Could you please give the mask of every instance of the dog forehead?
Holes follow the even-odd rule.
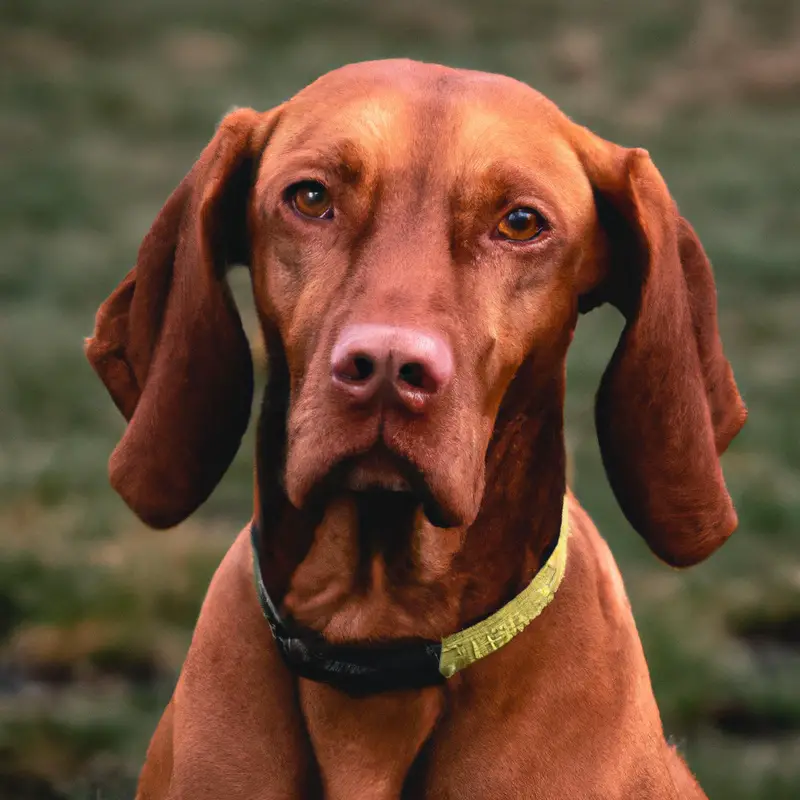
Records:
[[[383,163],[417,163],[436,154],[439,168],[460,176],[488,170],[505,158],[519,166],[533,166],[545,173],[571,172],[578,164],[566,132],[570,122],[554,103],[527,85],[505,76],[403,60],[389,60],[349,65],[332,71],[305,88],[287,103],[273,146],[279,154],[307,148],[318,151],[332,150],[342,143],[368,161],[377,158]]]
[[[362,96],[394,90],[418,97],[463,97],[467,100],[471,94],[493,94],[500,100],[537,102],[547,104],[556,112],[556,106],[541,94],[526,84],[504,75],[403,59],[388,59],[350,64],[324,74],[296,94],[293,100],[311,99],[318,103],[327,101],[333,105],[349,97]]]

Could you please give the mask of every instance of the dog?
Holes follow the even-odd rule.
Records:
[[[596,431],[610,484],[629,523],[665,563],[681,568],[703,561],[727,539],[738,523],[718,461],[747,416],[719,339],[714,281],[708,259],[645,150],[618,147],[572,121],[540,93],[508,77],[393,59],[335,69],[269,112],[231,111],[145,235],[135,266],[100,308],[86,354],[128,424],[110,460],[110,483],[144,523],[163,530],[183,521],[208,498],[236,453],[250,416],[254,381],[250,349],[224,275],[229,265],[248,264],[270,372],[258,425],[254,512],[212,579],[176,689],[151,741],[139,782],[137,800],[428,799],[701,798],[705,795],[664,733],[629,603],[611,552],[567,485],[563,419],[566,356],[579,316],[606,302],[621,311],[626,323],[596,397]]]

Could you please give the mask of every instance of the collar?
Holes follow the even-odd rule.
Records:
[[[257,523],[251,523],[251,540],[254,576],[259,602],[285,663],[298,676],[330,684],[350,694],[363,695],[392,690],[417,689],[442,683],[455,674],[507,644],[541,614],[554,597],[565,572],[569,531],[568,503],[565,495],[558,541],[546,562],[523,591],[487,618],[439,641],[420,641],[371,647],[352,645],[330,645],[321,635],[295,632],[284,620],[267,592],[260,569]]]

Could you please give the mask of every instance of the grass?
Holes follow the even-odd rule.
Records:
[[[529,81],[603,136],[648,149],[715,263],[724,340],[750,411],[750,421],[724,460],[726,475],[740,514],[741,529],[712,560],[688,572],[674,572],[658,563],[621,518],[602,472],[592,429],[592,395],[621,328],[620,318],[605,308],[582,320],[570,360],[569,429],[578,493],[609,540],[625,575],[668,733],[679,744],[712,800],[779,800],[800,795],[800,636],[800,480],[800,359],[800,163],[795,154],[800,131],[800,13],[792,0],[656,0],[650,3],[508,2],[395,0],[282,3],[272,0],[141,0],[134,4],[88,0],[9,0],[0,13],[0,237],[0,797],[48,797],[31,775],[75,798],[129,798],[146,743],[178,672],[210,574],[250,510],[252,432],[218,491],[195,518],[170,533],[149,532],[135,521],[107,485],[106,460],[123,428],[122,421],[83,358],[81,338],[91,332],[94,310],[125,273],[150,222],[231,104],[269,108],[321,73],[346,61],[401,55],[501,72]],[[237,297],[248,307],[245,275],[235,275]]]

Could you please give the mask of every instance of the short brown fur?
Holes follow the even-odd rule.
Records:
[[[247,262],[271,368],[259,424],[255,510],[263,519],[261,572],[285,614],[334,643],[444,637],[494,611],[528,584],[555,542],[566,485],[563,416],[566,353],[580,312],[611,302],[627,322],[597,396],[597,429],[606,470],[622,510],[657,555],[672,565],[691,565],[709,556],[735,530],[736,517],[718,461],[747,416],[718,338],[714,283],[708,259],[645,151],[619,148],[571,122],[547,98],[508,78],[400,60],[353,65],[331,72],[270,113],[234,110],[165,205],[142,244],[136,266],[101,308],[86,353],[130,424],[111,460],[111,481],[136,514],[153,527],[171,527],[205,501],[236,453],[251,410],[252,374],[248,345],[223,277],[227,265]],[[281,661],[254,592],[247,528],[240,534],[212,581],[177,688],[150,745],[136,797],[140,800],[344,798],[703,798],[703,793],[664,735],[631,611],[611,553],[573,495],[568,493],[571,531],[566,577],[550,607],[510,644],[436,688],[355,699],[325,685],[294,678]],[[386,324],[433,332],[453,349],[454,380],[424,414],[410,414],[390,404],[355,410],[330,386],[330,352],[344,327],[355,324]],[[424,495],[375,521],[364,509],[362,496],[331,479],[343,465],[366,463],[378,450],[417,476]],[[331,220],[305,220],[287,203],[287,188],[303,180],[321,181],[330,191],[336,212]],[[518,206],[537,208],[548,222],[542,236],[525,246],[499,240],[493,232],[503,214]]]

